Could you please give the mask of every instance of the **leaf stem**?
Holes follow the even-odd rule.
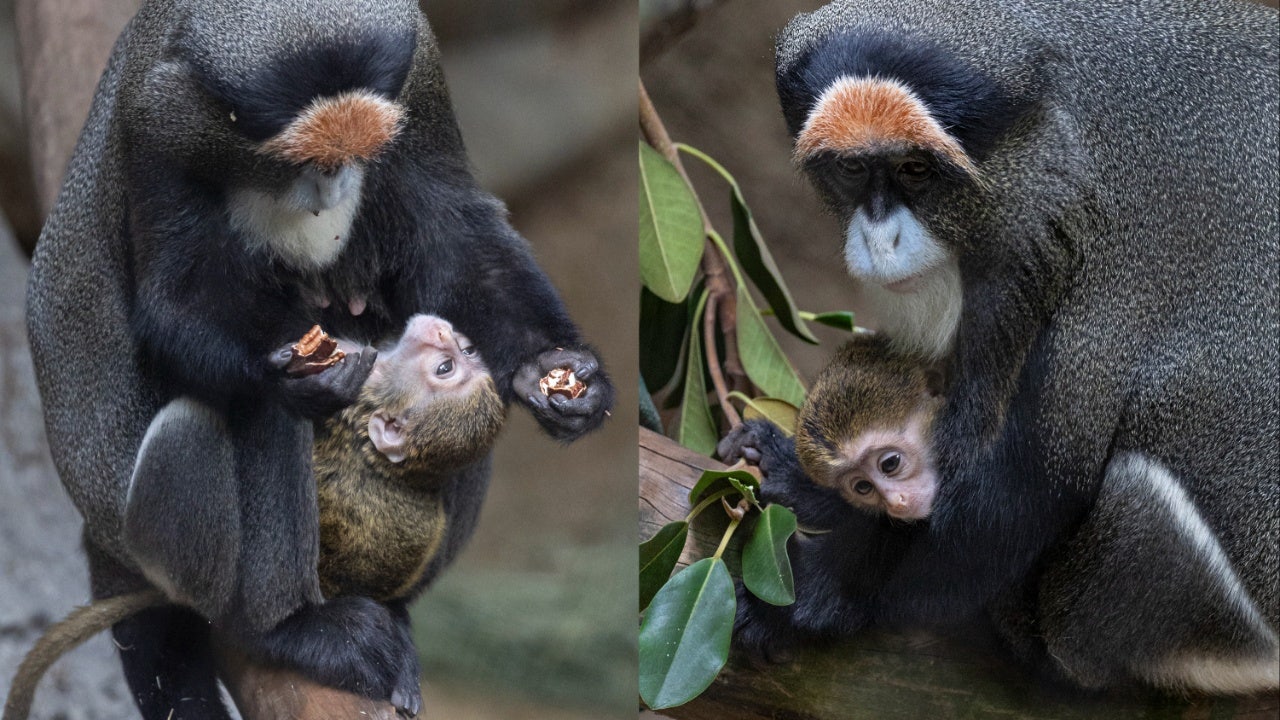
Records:
[[[716,551],[713,556],[716,559],[721,559],[723,553],[727,547],[728,543],[737,527],[740,523],[742,519],[734,518],[730,522]]]
[[[711,494],[698,503],[685,518],[685,522],[691,522],[708,506],[714,503],[724,497],[736,491],[733,487],[723,489]]]

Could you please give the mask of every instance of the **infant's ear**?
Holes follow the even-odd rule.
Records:
[[[371,416],[368,428],[370,438],[377,449],[390,461],[394,463],[401,463],[405,458],[405,438],[402,426],[400,422],[383,411],[378,411]]]

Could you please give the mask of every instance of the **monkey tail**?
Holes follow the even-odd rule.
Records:
[[[5,704],[2,720],[27,720],[34,697],[37,684],[51,665],[62,656],[95,635],[122,620],[146,608],[167,603],[165,596],[159,590],[144,590],[103,599],[75,609],[64,619],[48,629],[25,656],[16,673]]]

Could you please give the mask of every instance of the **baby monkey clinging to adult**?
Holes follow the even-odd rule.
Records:
[[[382,601],[407,596],[419,585],[445,534],[447,519],[441,494],[448,479],[460,469],[482,458],[490,449],[504,421],[505,409],[490,375],[468,339],[455,331],[448,321],[429,315],[414,315],[394,347],[381,351],[355,403],[317,426],[313,454],[319,510],[320,540],[319,578],[324,596],[361,595]],[[339,339],[338,350],[360,349]]]
[[[819,375],[800,412],[795,447],[802,466],[816,484],[836,490],[854,507],[876,513],[885,513],[896,519],[914,521],[929,516],[938,484],[930,437],[933,423],[945,401],[940,394],[940,374],[930,360],[892,350],[887,340],[873,336],[859,336],[843,346]]]
[[[394,346],[382,349],[354,405],[316,424],[313,448],[313,469],[317,487],[320,545],[318,575],[325,598],[354,594],[383,602],[408,600],[426,584],[447,529],[446,499],[458,470],[482,459],[492,446],[505,418],[505,408],[490,374],[469,341],[442,318],[416,314]],[[85,640],[141,610],[170,602],[161,592],[149,590],[98,600],[51,627],[24,659],[12,684],[3,720],[26,720],[39,677],[57,658]],[[281,371],[292,374],[322,373],[342,361],[340,352],[360,351],[360,346],[340,339],[334,343],[325,336],[315,356],[299,357],[294,349],[280,352],[271,360]],[[157,431],[151,443],[164,443],[163,433],[173,430],[164,423],[167,405],[153,423]],[[308,340],[324,334],[314,329]],[[183,398],[173,403],[195,403]]]

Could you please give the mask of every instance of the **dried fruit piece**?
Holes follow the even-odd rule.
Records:
[[[539,387],[544,396],[549,396],[554,393],[567,396],[574,400],[586,391],[586,384],[576,378],[574,373],[569,367],[553,369],[539,381]]]
[[[323,331],[319,325],[315,325],[291,348],[293,356],[285,369],[288,374],[294,376],[306,376],[316,374],[340,362],[345,356],[345,352],[338,350],[338,342]]]

